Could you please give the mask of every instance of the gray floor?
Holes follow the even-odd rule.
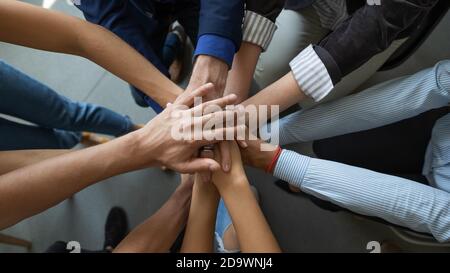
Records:
[[[18,236],[33,241],[33,252],[41,252],[53,242],[57,240],[75,240],[80,242],[83,247],[90,249],[100,248],[103,241],[103,227],[106,214],[111,207],[117,205],[124,207],[128,213],[131,226],[135,226],[157,210],[165,201],[178,184],[179,176],[154,169],[130,173],[115,177],[91,187],[77,194],[72,198],[42,213],[1,232],[7,234]],[[249,179],[259,189],[262,207],[283,249],[289,252],[367,252],[366,246],[369,241],[395,241],[407,251],[450,251],[450,249],[423,248],[414,246],[401,241],[386,226],[362,219],[346,213],[331,213],[320,209],[304,198],[292,196],[276,188],[273,183],[274,179],[256,170],[248,170]],[[99,104],[128,115],[136,122],[145,123],[155,115],[153,111],[137,107],[130,97],[127,84],[95,65],[81,58],[44,52],[0,43],[0,57],[70,98]],[[430,39],[405,65],[393,71],[378,73],[368,82],[372,84],[388,78],[414,72],[432,65],[439,60],[450,57],[450,39],[448,35],[448,27],[450,23],[450,14],[445,19]],[[68,6],[65,1],[58,0],[52,8],[80,17],[80,13],[76,8]],[[23,252],[23,249],[0,245],[0,252]],[[41,5],[41,0],[28,1]],[[301,150],[305,147],[293,147]]]

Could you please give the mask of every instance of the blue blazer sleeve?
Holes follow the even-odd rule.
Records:
[[[242,26],[244,15],[244,0],[201,0],[201,6],[199,22],[199,37],[206,34],[210,34],[220,36],[229,39],[234,43],[236,52],[239,48],[242,40]]]

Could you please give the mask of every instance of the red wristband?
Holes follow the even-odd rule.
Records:
[[[272,173],[274,169],[279,157],[281,154],[282,150],[280,146],[278,146],[276,152],[269,165],[267,165],[266,170],[265,168],[266,173]]]

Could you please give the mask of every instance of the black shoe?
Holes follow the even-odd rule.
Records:
[[[175,34],[178,38],[179,42],[179,47],[177,48],[177,52],[175,60],[172,63],[169,68],[169,72],[171,80],[175,83],[178,84],[184,79],[182,77],[184,73],[183,73],[185,66],[185,51],[187,36],[182,26],[174,23],[171,27],[170,33],[171,33]]]
[[[122,208],[118,207],[113,207],[110,211],[107,218],[105,226],[105,234],[104,249],[111,251],[124,239],[128,232],[128,224],[127,217],[125,212]]]

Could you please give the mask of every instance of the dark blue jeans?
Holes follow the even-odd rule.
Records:
[[[48,87],[17,70],[0,60],[0,114],[22,119],[36,125],[23,125],[0,117],[0,150],[43,149],[64,149],[71,148],[79,143],[81,139],[81,132],[86,131],[116,136],[120,136],[129,132],[133,129],[133,124],[129,118],[105,108],[91,104],[79,102],[74,102],[58,94]]]

